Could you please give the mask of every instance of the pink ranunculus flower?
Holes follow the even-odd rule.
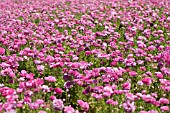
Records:
[[[54,91],[55,93],[61,95],[63,91],[61,88],[55,88]]]
[[[169,102],[170,104],[169,99],[165,98],[160,98],[159,100],[160,104],[169,104]]]
[[[111,99],[109,99],[105,102],[108,104],[110,104],[114,106],[118,105],[118,102]]]
[[[65,106],[64,109],[64,113],[75,113],[75,111],[73,107],[70,106],[72,105],[68,106]]]
[[[167,16],[167,21],[169,21],[170,23],[170,15],[168,18]]]
[[[135,103],[136,102],[130,102],[130,100],[127,100],[126,102],[122,104],[123,107],[126,112],[134,112],[136,108]]]
[[[150,110],[146,113],[158,113],[158,111],[154,110]]]
[[[160,108],[162,112],[166,112],[170,111],[170,108],[167,106],[161,106]]]
[[[147,85],[150,85],[152,82],[152,78],[148,77],[146,77],[142,79],[142,82]]]
[[[46,113],[46,111],[41,110],[37,113]]]
[[[49,77],[45,77],[45,80],[49,82],[56,82],[56,78],[52,76],[47,76]]]
[[[85,110],[83,111],[88,111],[89,109],[89,104],[88,103],[81,100],[78,100],[77,103]]]
[[[165,50],[162,54],[162,60],[168,65],[170,65],[170,52],[169,54],[170,50],[170,46],[167,46]]]
[[[0,55],[3,55],[5,53],[5,49],[1,47],[0,48]]]
[[[126,90],[130,90],[131,86],[131,83],[129,82],[127,82],[123,84],[123,89]]]
[[[164,78],[162,73],[160,72],[155,72],[156,77],[160,79],[163,79]]]
[[[133,77],[137,75],[137,72],[135,71],[131,71],[130,70],[129,75]]]
[[[53,94],[51,97],[50,95],[50,100],[52,100],[52,101],[56,99],[56,98]]]
[[[44,71],[44,66],[42,65],[37,65],[37,70],[40,71]]]

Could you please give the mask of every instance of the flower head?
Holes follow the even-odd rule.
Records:
[[[63,101],[60,99],[57,99],[53,100],[53,101],[52,105],[53,103],[53,108],[57,111],[61,111],[64,107]]]

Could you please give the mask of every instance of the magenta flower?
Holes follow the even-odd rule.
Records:
[[[137,75],[137,72],[133,71],[131,71],[130,70],[129,75],[133,77]]]
[[[160,79],[163,79],[163,74],[160,72],[155,72],[156,77]]]
[[[152,78],[148,77],[146,77],[142,79],[142,82],[147,85],[150,85],[152,82]]]
[[[63,91],[62,90],[61,88],[55,88],[54,91],[55,93],[61,95]]]
[[[5,53],[5,49],[1,47],[0,48],[0,55],[3,55]]]
[[[169,54],[170,50],[170,46],[167,46],[165,50],[162,54],[162,60],[168,65],[170,65],[170,52]]]
[[[123,84],[123,89],[126,90],[130,90],[131,86],[131,83],[129,82],[127,82]]]

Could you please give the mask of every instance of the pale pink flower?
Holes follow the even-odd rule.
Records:
[[[88,111],[89,109],[89,104],[88,103],[81,100],[78,100],[77,103],[85,110],[83,111]]]
[[[75,111],[73,107],[70,106],[72,105],[68,106],[65,106],[64,109],[64,113],[74,113]]]
[[[113,106],[118,105],[118,102],[116,101],[111,100],[113,99],[109,99],[106,101],[107,104],[111,104]]]
[[[166,112],[170,111],[170,108],[167,106],[161,106],[160,108],[162,112]]]
[[[56,82],[56,78],[52,76],[47,76],[49,77],[45,77],[45,80],[49,82]]]
[[[52,102],[54,110],[59,111],[61,111],[64,107],[63,101],[60,99],[57,99],[53,100],[53,104]]]

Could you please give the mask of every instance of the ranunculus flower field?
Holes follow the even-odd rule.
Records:
[[[77,0],[0,0],[0,113],[164,113],[170,113],[170,0]]]

